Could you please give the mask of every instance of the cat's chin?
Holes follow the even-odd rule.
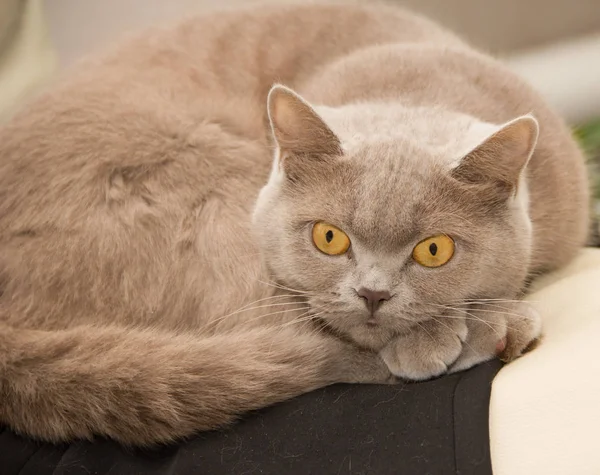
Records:
[[[353,326],[353,327],[344,332],[350,338],[359,346],[368,349],[375,351],[381,350],[396,334],[392,329],[376,325],[365,324],[363,325]]]

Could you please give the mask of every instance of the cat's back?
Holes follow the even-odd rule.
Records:
[[[182,22],[162,28],[154,28],[132,36],[101,55],[94,55],[82,61],[0,130],[0,166],[5,177],[15,168],[15,159],[22,170],[30,162],[39,167],[48,167],[45,173],[62,173],[60,166],[77,162],[79,157],[85,156],[85,164],[120,161],[137,163],[133,156],[141,157],[150,134],[165,146],[168,138],[189,136],[199,124],[210,122],[231,134],[267,145],[265,100],[269,89],[275,81],[298,89],[327,66],[352,53],[374,45],[395,44],[442,44],[462,49],[465,45],[456,37],[428,20],[400,9],[378,4],[370,5],[325,3],[307,4],[299,3],[219,11],[193,16]],[[138,154],[119,153],[125,142],[128,150],[141,145]]]

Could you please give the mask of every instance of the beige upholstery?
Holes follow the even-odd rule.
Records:
[[[600,426],[600,249],[587,249],[568,268],[540,280],[530,298],[544,315],[544,337],[541,345],[536,350],[502,369],[494,381],[490,411],[490,431],[492,458],[495,475],[550,475],[557,474],[600,475],[600,437],[598,433]]]

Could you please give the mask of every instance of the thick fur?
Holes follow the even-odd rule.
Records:
[[[514,299],[522,291],[526,277],[564,265],[584,242],[587,225],[587,187],[582,157],[564,124],[529,87],[495,61],[476,52],[436,25],[397,9],[381,6],[291,5],[197,16],[171,28],[149,30],[101,57],[88,59],[0,130],[0,421],[29,436],[58,441],[102,435],[137,446],[164,442],[227,423],[243,413],[334,382],[388,382],[393,374],[420,379],[448,370],[464,348],[465,359],[454,363],[459,370],[491,356],[490,346],[516,327],[506,324],[506,307],[488,306],[485,320],[503,327],[497,335],[468,330],[471,299]],[[466,183],[478,174],[451,170],[448,160],[464,165],[462,158],[489,136],[474,136],[472,127],[499,125],[532,112],[541,126],[536,148],[523,175],[526,194],[495,199],[484,184]],[[282,149],[296,141],[281,136],[277,118],[270,117],[276,142],[272,143],[266,97],[274,82],[282,82],[301,93],[321,128],[320,140],[300,143],[317,153],[281,166]],[[449,265],[427,274],[409,262],[414,239],[431,230],[453,233],[466,244]],[[311,247],[306,224],[321,219],[342,225],[353,238],[352,252],[336,261]],[[364,304],[350,289],[363,280],[366,285],[391,285],[398,296],[383,305],[378,329],[365,328]],[[414,326],[441,312],[448,318],[438,339],[428,340]],[[540,332],[531,317],[510,348],[515,356]],[[401,134],[376,137],[381,117],[397,121]],[[437,148],[423,147],[423,138],[445,136]],[[447,128],[461,117],[466,129]],[[318,316],[328,332],[312,323]]]

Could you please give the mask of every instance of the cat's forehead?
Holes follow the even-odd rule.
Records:
[[[341,225],[367,245],[393,250],[407,244],[419,236],[456,231],[463,233],[464,222],[473,221],[485,211],[452,176],[452,169],[471,151],[495,130],[495,126],[480,122],[471,117],[436,109],[409,109],[397,105],[375,104],[368,105],[361,104],[334,108],[316,108],[318,112],[341,142],[343,155],[327,165],[316,163],[308,167],[308,187],[303,195],[302,204],[296,210],[298,215],[308,219],[329,219],[333,224]]]
[[[402,155],[405,163],[412,158],[421,163],[425,161],[436,162],[450,169],[463,157],[494,131],[496,126],[482,122],[470,116],[435,107],[405,107],[397,103],[358,103],[336,108],[318,107],[317,111],[340,140],[342,148],[348,156],[363,154],[362,160],[394,161],[396,156]],[[363,152],[370,149],[371,153]],[[379,151],[389,153],[375,153]]]
[[[407,240],[422,228],[427,227],[435,220],[435,216],[441,209],[440,204],[444,202],[446,207],[456,200],[446,172],[433,157],[429,156],[401,141],[391,141],[375,146],[364,146],[354,151],[349,166],[355,168],[356,186],[353,191],[352,226],[357,232],[369,234],[376,229],[380,232],[380,237],[391,242]]]
[[[420,161],[415,157],[420,151],[402,146],[402,141],[389,141],[373,145],[364,145],[326,166],[317,166],[309,181],[310,187],[303,196],[298,212],[310,219],[324,219],[341,226],[353,236],[358,238],[369,247],[375,246],[391,250],[406,244],[423,232],[445,232],[449,216],[456,216],[462,213],[460,190],[445,170],[433,161],[424,160]]]

